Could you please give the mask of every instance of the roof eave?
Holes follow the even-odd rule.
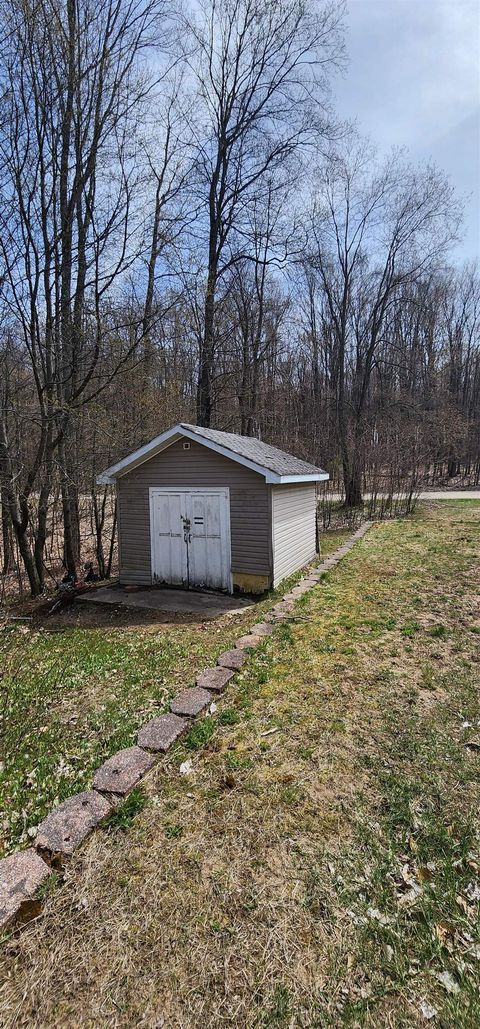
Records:
[[[99,474],[96,478],[96,485],[111,485],[115,484],[116,480],[115,476],[110,476],[106,472]]]
[[[119,477],[129,472],[167,447],[180,438],[184,437],[201,444],[225,457],[250,469],[263,477],[267,483],[276,484],[323,481],[329,478],[329,474],[320,469],[318,473],[304,475],[282,476],[246,458],[198,433],[192,431],[183,424],[179,423],[117,463],[98,475],[96,481],[98,485],[114,484]]]
[[[266,482],[272,484],[287,484],[294,483],[327,481],[330,478],[329,473],[322,471],[312,474],[286,475],[276,475],[273,473],[269,473],[266,477]]]
[[[120,461],[105,470],[96,477],[96,482],[98,485],[105,484],[114,484],[119,477],[143,463],[155,454],[161,451],[187,433],[177,425],[155,438]]]

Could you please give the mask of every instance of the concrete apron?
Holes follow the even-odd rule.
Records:
[[[248,598],[241,598],[220,593],[182,590],[170,588],[166,589],[154,588],[141,589],[136,592],[126,592],[122,588],[104,587],[76,596],[76,602],[84,602],[119,606],[127,608],[142,609],[171,613],[196,614],[202,619],[218,617],[225,614],[235,614],[252,605],[253,601]]]

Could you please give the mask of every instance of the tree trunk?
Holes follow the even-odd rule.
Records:
[[[104,579],[107,577],[103,544],[103,532],[105,521],[105,516],[107,489],[105,489],[100,506],[99,506],[97,493],[94,484],[91,489],[92,507],[95,535],[95,550],[97,562],[99,579]]]
[[[116,536],[117,524],[117,513],[118,511],[117,498],[115,498],[112,529],[110,541],[108,562],[105,575],[106,579],[110,578],[113,560],[113,556]]]
[[[78,566],[80,559],[79,503],[78,502],[78,489],[74,479],[72,463],[69,459],[69,427],[67,426],[63,437],[60,443],[58,452],[59,456],[63,520],[64,528],[64,562],[66,570],[69,574],[76,576]]]
[[[39,495],[38,512],[38,521],[34,547],[34,559],[38,577],[43,590],[44,580],[44,572],[45,568],[44,564],[45,548],[47,533],[47,524],[50,490],[50,481],[43,484]]]
[[[6,575],[11,571],[13,560],[11,529],[11,522],[5,489],[0,489],[2,536],[2,575]]]
[[[204,331],[200,355],[197,397],[197,424],[206,427],[210,427],[211,423],[213,403],[212,392],[212,381],[214,358],[214,322],[215,300],[214,272],[209,273],[204,309]]]
[[[345,484],[345,505],[347,509],[357,508],[361,506],[363,499],[362,493],[361,478],[360,474],[352,469],[350,473],[346,475],[344,480]]]
[[[39,578],[34,557],[31,550],[26,531],[21,525],[14,520],[14,528],[19,550],[28,579],[32,597],[39,596],[42,592],[42,583]]]
[[[34,557],[27,532],[30,520],[27,497],[18,495],[12,471],[9,453],[8,442],[5,430],[2,425],[2,434],[0,440],[0,474],[3,480],[2,497],[6,499],[7,505],[17,544],[28,579],[32,597],[38,596],[42,591],[42,584],[39,578]]]

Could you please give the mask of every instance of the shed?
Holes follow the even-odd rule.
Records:
[[[183,587],[201,586],[229,591],[261,592],[308,563],[316,554],[316,484],[329,478],[325,471],[257,439],[188,424],[177,424],[108,469],[98,477],[97,482],[116,484],[118,499],[119,575],[122,584],[148,585],[164,583]]]

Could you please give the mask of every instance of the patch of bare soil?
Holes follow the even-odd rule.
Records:
[[[197,625],[205,624],[197,615],[180,612],[162,612],[148,609],[130,608],[120,605],[102,605],[86,602],[82,602],[67,606],[56,614],[49,615],[48,610],[38,617],[39,624],[47,629],[60,631],[66,627],[85,628],[110,628],[135,629],[141,627],[145,630],[155,631],[159,625],[166,626],[171,625],[176,626],[180,624]]]

